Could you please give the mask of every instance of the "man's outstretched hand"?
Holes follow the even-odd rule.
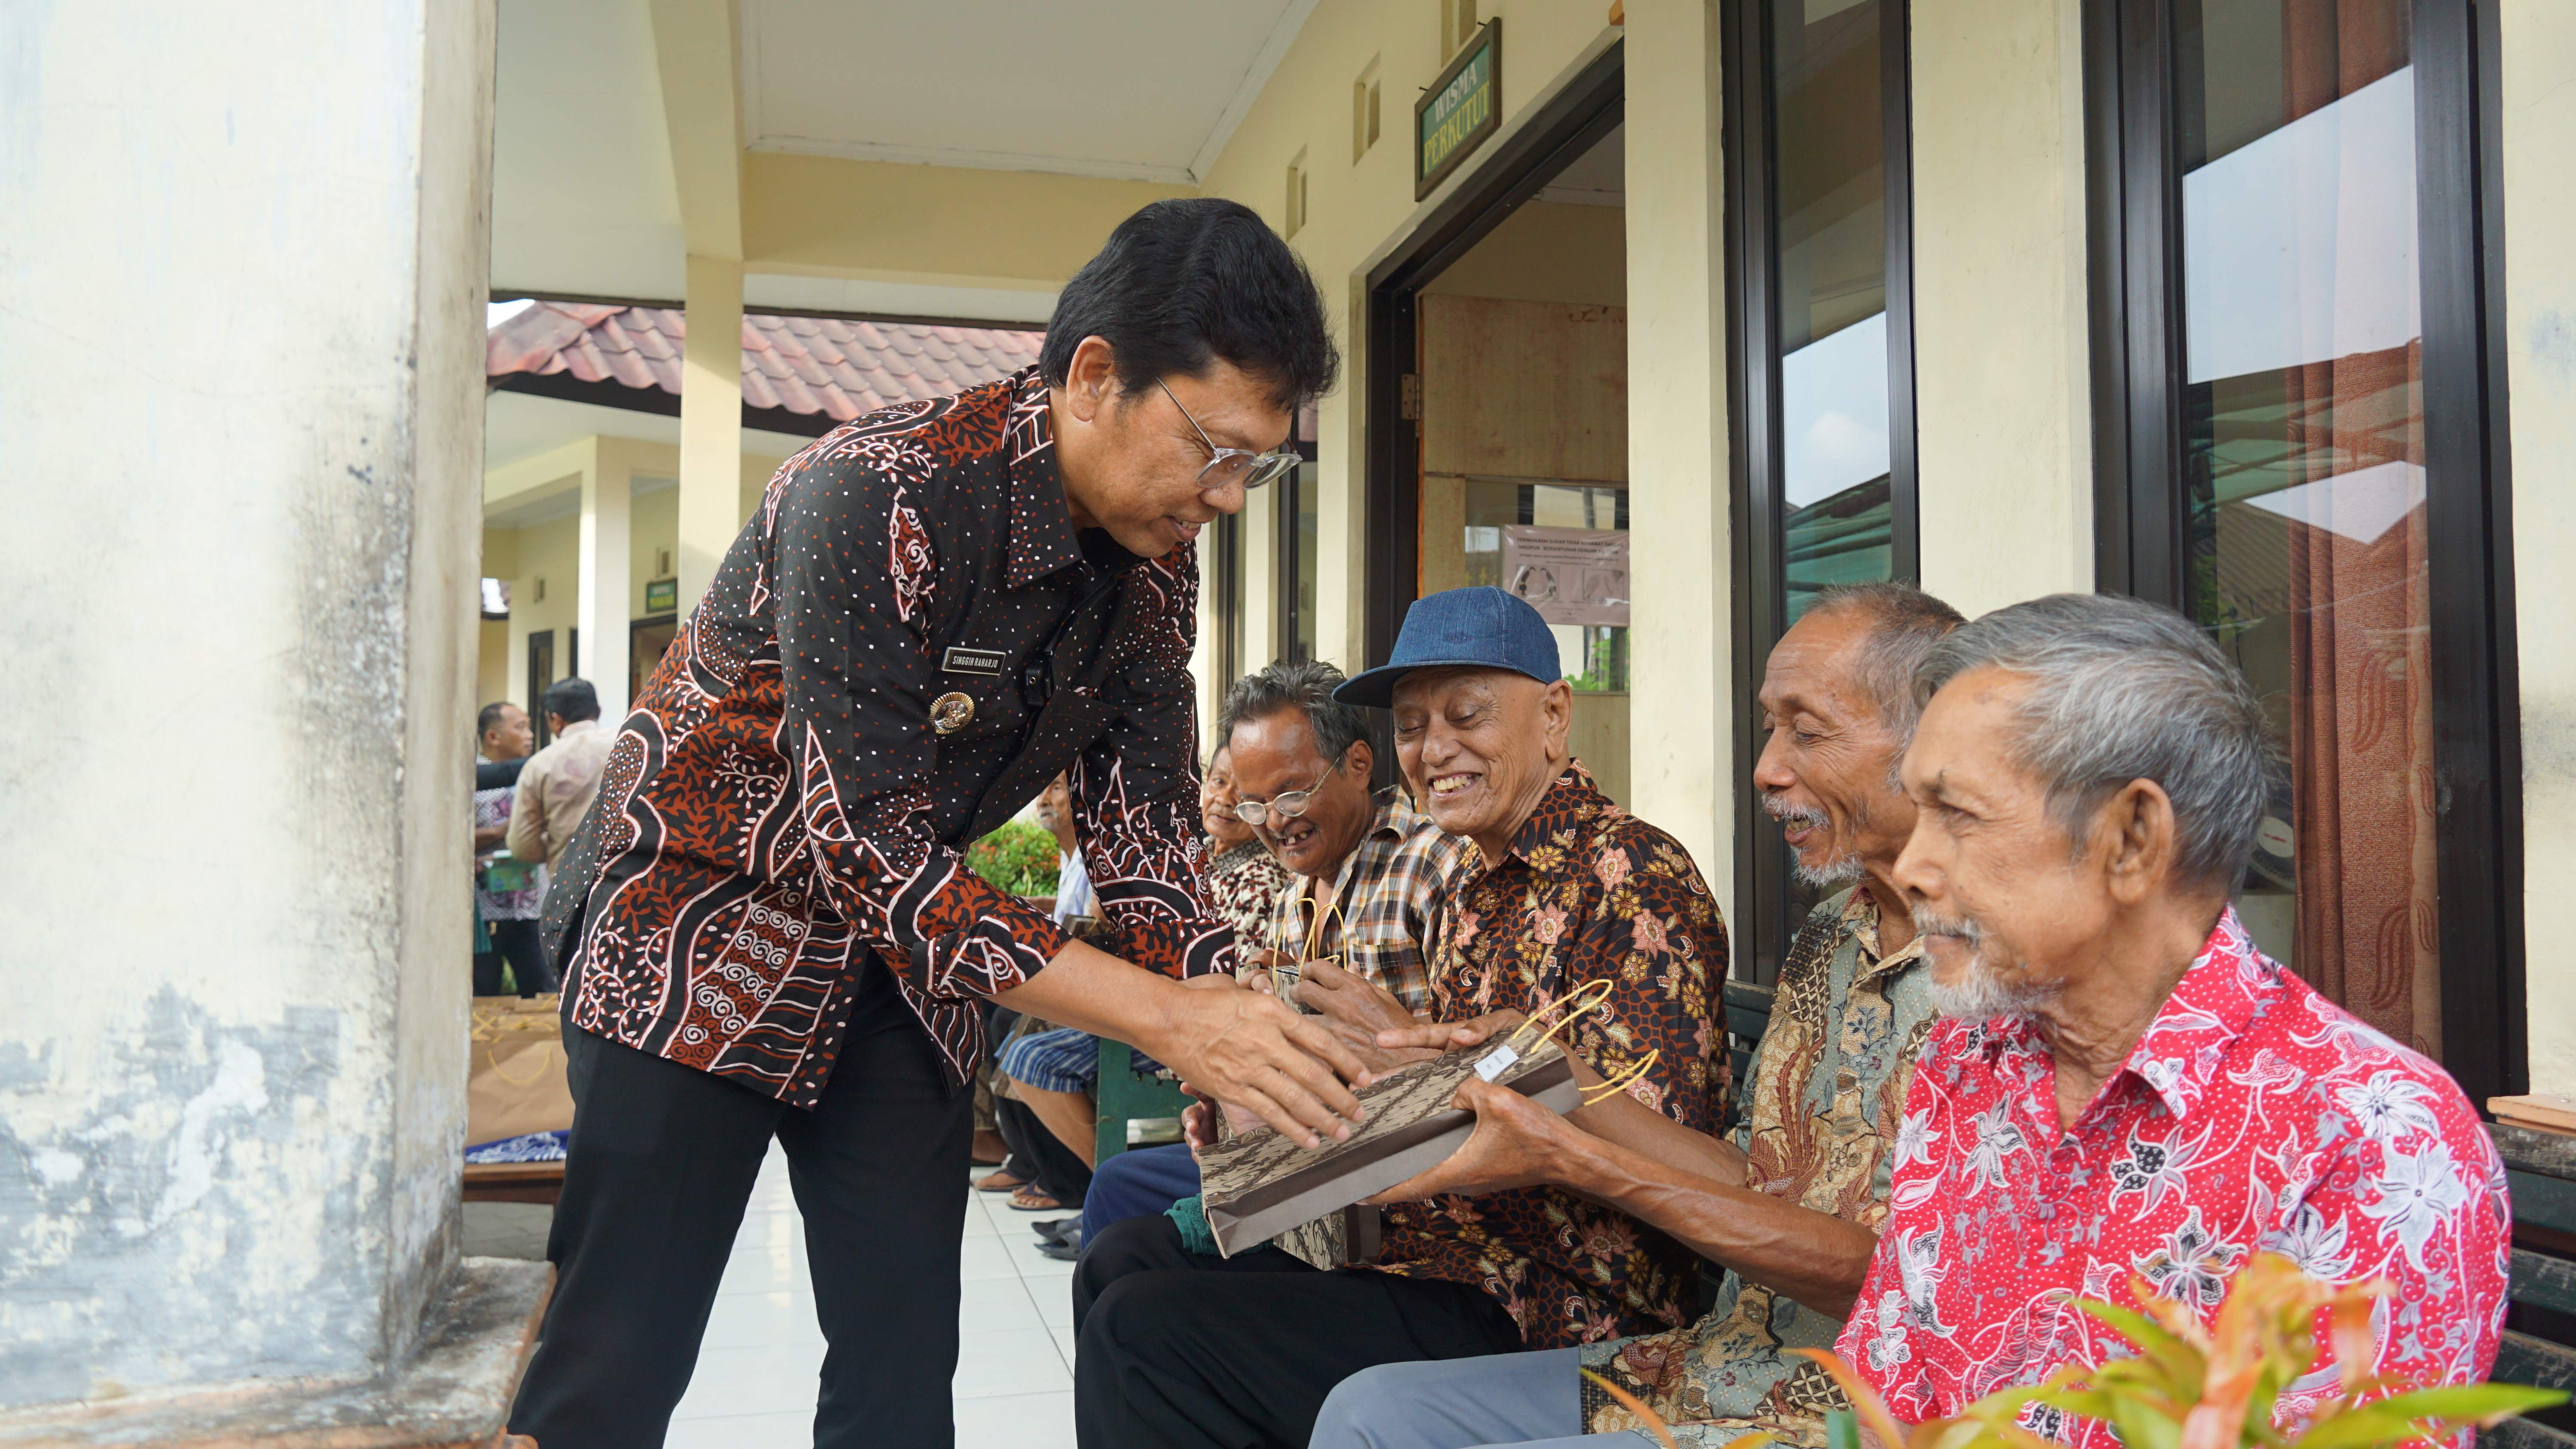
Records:
[[[1183,984],[1141,969],[1077,940],[1069,940],[1040,972],[996,998],[1009,1008],[1127,1043],[1172,1068],[1187,1085],[1204,1095],[1249,1111],[1299,1144],[1313,1149],[1328,1137],[1341,1138],[1366,1115],[1347,1085],[1365,1086],[1376,1079],[1359,1057],[1318,1021],[1301,1016],[1273,995],[1245,990],[1227,976],[1202,977]]]
[[[1555,1112],[1519,1092],[1472,1077],[1459,1088],[1452,1105],[1476,1112],[1477,1122],[1468,1140],[1450,1157],[1410,1179],[1364,1201],[1373,1205],[1421,1201],[1444,1194],[1476,1195],[1560,1181],[1562,1154],[1585,1136]]]
[[[1306,1148],[1319,1147],[1326,1136],[1344,1139],[1366,1113],[1343,1083],[1364,1086],[1375,1079],[1357,1053],[1314,1019],[1301,1016],[1269,993],[1247,990],[1217,977],[1218,985],[1167,993],[1165,1040],[1147,1045],[1148,1053],[1172,1068],[1187,1086],[1203,1095],[1245,1110]]]

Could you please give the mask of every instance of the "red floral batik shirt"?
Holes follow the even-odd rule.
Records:
[[[2000,1387],[2036,1382],[2055,1367],[2135,1352],[2118,1334],[2066,1304],[2071,1295],[2133,1305],[2133,1283],[2212,1318],[2235,1271],[2256,1251],[2283,1253],[2313,1276],[2339,1284],[2383,1279],[2396,1289],[2375,1317],[2378,1374],[2429,1385],[2478,1380],[2494,1361],[2506,1298],[2510,1224],[2502,1167],[2470,1104],[2441,1068],[2355,1019],[2255,950],[2230,910],[2128,1056],[2069,1131],[2058,1127],[2052,1054],[2035,1027],[2015,1019],[1942,1022],[1927,1041],[1905,1100],[1887,1222],[1838,1346],[1906,1421],[1944,1416]],[[2033,1409],[2030,1427],[2069,1443],[2115,1449],[2107,1426]],[[2337,1387],[2331,1363],[2283,1390],[2279,1418],[2287,1425]]]
[[[1462,1020],[1505,1008],[1530,1012],[1589,981],[1610,981],[1609,998],[1556,1037],[1597,1071],[1614,1076],[1653,1053],[1653,1061],[1627,1089],[1644,1103],[1694,1130],[1711,1131],[1717,1121],[1727,1068],[1716,1047],[1715,994],[1729,964],[1726,926],[1704,882],[1681,844],[1600,794],[1580,764],[1571,764],[1548,790],[1501,862],[1467,866],[1434,952],[1430,990],[1435,1020]],[[1698,1258],[1666,1235],[1625,1214],[1543,1186],[1389,1206],[1373,1270],[1476,1285],[1502,1303],[1532,1348],[1556,1348],[1677,1328],[1698,1315]]]

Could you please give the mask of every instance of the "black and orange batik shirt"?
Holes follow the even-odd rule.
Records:
[[[1067,939],[1050,918],[974,875],[960,855],[974,828],[1024,805],[1059,767],[1069,770],[1077,833],[1119,955],[1176,978],[1233,968],[1233,930],[1206,906],[1190,682],[1197,575],[1192,548],[1144,561],[1070,522],[1054,458],[1047,389],[1034,370],[944,399],[898,405],[840,427],[784,464],[620,731],[587,833],[589,880],[566,883],[585,914],[573,952],[576,1026],[802,1106],[816,1102],[844,1036],[863,950],[885,960],[959,1083],[982,1050],[978,1001],[1037,973]]]

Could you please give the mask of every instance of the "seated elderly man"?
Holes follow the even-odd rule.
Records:
[[[1567,749],[1573,701],[1549,629],[1527,603],[1495,588],[1437,593],[1412,605],[1388,666],[1355,677],[1334,693],[1342,701],[1384,708],[1394,687],[1437,701],[1435,723],[1398,717],[1398,746],[1422,765],[1409,773],[1439,827],[1474,842],[1477,862],[1460,880],[1430,968],[1429,1008],[1448,1020],[1509,1007],[1530,1012],[1590,983],[1607,983],[1604,1004],[1571,1022],[1560,1037],[1591,1072],[1634,1075],[1631,1088],[1577,1114],[1589,1130],[1619,1140],[1665,1117],[1703,1134],[1713,1124],[1724,1068],[1711,1060],[1713,993],[1728,959],[1724,928],[1705,885],[1678,844],[1601,796]],[[1696,1258],[1636,1218],[1553,1188],[1529,1187],[1478,1198],[1390,1206],[1376,1261],[1320,1272],[1280,1253],[1224,1260],[1175,1252],[1105,1282],[1078,1321],[1076,1430],[1085,1447],[1305,1445],[1324,1397],[1348,1374],[1378,1364],[1559,1347],[1676,1327],[1697,1310]]]
[[[1248,979],[1266,981],[1293,1003],[1355,1022],[1345,1034],[1373,1055],[1378,1027],[1409,1020],[1428,1002],[1427,954],[1449,887],[1469,848],[1389,790],[1372,790],[1374,759],[1362,710],[1331,698],[1345,677],[1328,662],[1278,662],[1234,682],[1219,710],[1226,820],[1207,812],[1212,835],[1225,823],[1244,833],[1228,858],[1254,858],[1283,872],[1287,887],[1271,891],[1263,919],[1238,923],[1238,958]],[[1176,1227],[1158,1216],[1198,1190],[1198,1170],[1186,1145],[1128,1151],[1112,1158],[1095,1176],[1083,1210],[1086,1245],[1120,1222],[1147,1216],[1156,1220],[1127,1231],[1126,1247],[1104,1244],[1077,1280],[1077,1314],[1087,1305],[1091,1284],[1125,1272],[1137,1252],[1154,1261],[1181,1242]],[[1338,1261],[1338,1213],[1317,1231],[1300,1230],[1284,1248],[1323,1267]]]
[[[1908,1421],[1947,1415],[1988,1391],[2131,1350],[2117,1334],[2066,1305],[2075,1294],[2131,1303],[2134,1285],[2209,1317],[2234,1270],[2261,1250],[2285,1254],[2314,1276],[2338,1283],[2383,1280],[2394,1293],[2375,1320],[2374,1373],[2429,1383],[2466,1383],[2492,1365],[2505,1301],[2510,1224],[2500,1166],[2472,1108],[2442,1069],[2356,1020],[2254,948],[2229,903],[2264,815],[2272,757],[2261,707],[2241,676],[2198,631],[2174,613],[2124,597],[2059,595],[1997,611],[1951,634],[1916,675],[1926,710],[1902,771],[1919,820],[1896,869],[1935,976],[1943,1022],[1928,1039],[1907,1095],[1889,1218],[1839,1348]],[[2330,1372],[2286,1387],[2278,1413],[2288,1423],[2335,1385]],[[2034,1427],[2083,1446],[2115,1443],[2105,1426],[2048,1421]]]
[[[1758,1427],[1792,1443],[1822,1443],[1822,1411],[1836,1402],[1821,1371],[1789,1350],[1832,1345],[1870,1259],[1897,1155],[1898,1121],[1917,1047],[1934,1022],[1929,981],[1905,902],[1890,877],[1915,820],[1895,770],[1917,718],[1910,676],[1961,617],[1945,603],[1904,585],[1875,584],[1825,592],[1771,650],[1759,699],[1767,740],[1753,776],[1767,810],[1784,824],[1799,878],[1828,895],[1810,915],[1786,954],[1773,1016],[1752,1061],[1745,1118],[1728,1144],[1658,1120],[1662,1143],[1630,1146],[1596,1137],[1516,1093],[1473,1082],[1461,1096],[1479,1112],[1478,1129],[1461,1152],[1388,1196],[1471,1193],[1540,1179],[1632,1213],[1727,1270],[1712,1310],[1688,1329],[1550,1352],[1373,1368],[1344,1381],[1319,1416],[1313,1449],[1454,1449],[1499,1444],[1633,1443],[1630,1412],[1577,1372],[1588,1366],[1650,1405],[1685,1444],[1717,1443]],[[1389,1041],[1479,1041],[1517,1013]],[[1423,708],[1407,682],[1396,693],[1400,739]]]

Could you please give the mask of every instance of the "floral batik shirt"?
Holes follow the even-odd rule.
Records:
[[[1207,890],[1211,913],[1233,926],[1239,941],[1249,944],[1266,940],[1275,904],[1293,880],[1289,872],[1257,838],[1212,854],[1207,871]]]
[[[1688,1128],[1712,1130],[1725,1084],[1725,1057],[1716,1051],[1715,994],[1728,966],[1728,940],[1718,908],[1682,845],[1599,793],[1580,764],[1569,764],[1511,840],[1505,859],[1473,866],[1462,876],[1432,957],[1431,1015],[1457,1021],[1508,1007],[1529,1013],[1590,981],[1612,983],[1605,1004],[1574,1019],[1557,1039],[1607,1077],[1655,1055],[1628,1091]],[[1376,1271],[1476,1285],[1503,1304],[1530,1348],[1556,1348],[1679,1327],[1697,1312],[1697,1258],[1670,1238],[1624,1214],[1545,1187],[1387,1206]]]
[[[1749,1067],[1745,1115],[1733,1138],[1749,1159],[1748,1187],[1875,1230],[1885,1218],[1898,1129],[1915,1058],[1935,1021],[1929,972],[1921,970],[1920,938],[1893,952],[1881,951],[1878,908],[1867,891],[1854,887],[1817,905],[1785,956],[1772,1014]],[[1790,1444],[1823,1444],[1823,1411],[1845,1403],[1821,1369],[1788,1350],[1832,1347],[1844,1323],[1728,1271],[1711,1312],[1687,1329],[1586,1348],[1584,1363],[1649,1404],[1685,1444],[1715,1444],[1759,1428]],[[1595,1384],[1582,1383],[1586,1433],[1608,1433],[1640,1426],[1635,1416]]]
[[[2211,1319],[2233,1274],[2254,1252],[2279,1252],[2330,1283],[2385,1280],[2395,1291],[2375,1315],[2375,1373],[2427,1385],[2472,1383],[2494,1362],[2505,1304],[2511,1228],[2502,1167],[2469,1102],[2442,1069],[2329,1003],[2295,975],[2257,953],[2229,910],[2125,1060],[2069,1131],[2058,1127],[2052,1053],[2035,1026],[2013,1018],[1942,1022],[1928,1039],[1906,1100],[1888,1220],[1838,1348],[1908,1422],[1944,1416],[2001,1387],[2036,1382],[2060,1364],[2094,1364],[2135,1351],[2118,1334],[2067,1305],[2070,1294],[2134,1305],[2133,1283]],[[2034,1408],[2024,1419],[2045,1436],[2094,1449],[2117,1445],[2107,1425]],[[2276,1418],[2288,1426],[2337,1389],[2332,1363],[2284,1387]]]

